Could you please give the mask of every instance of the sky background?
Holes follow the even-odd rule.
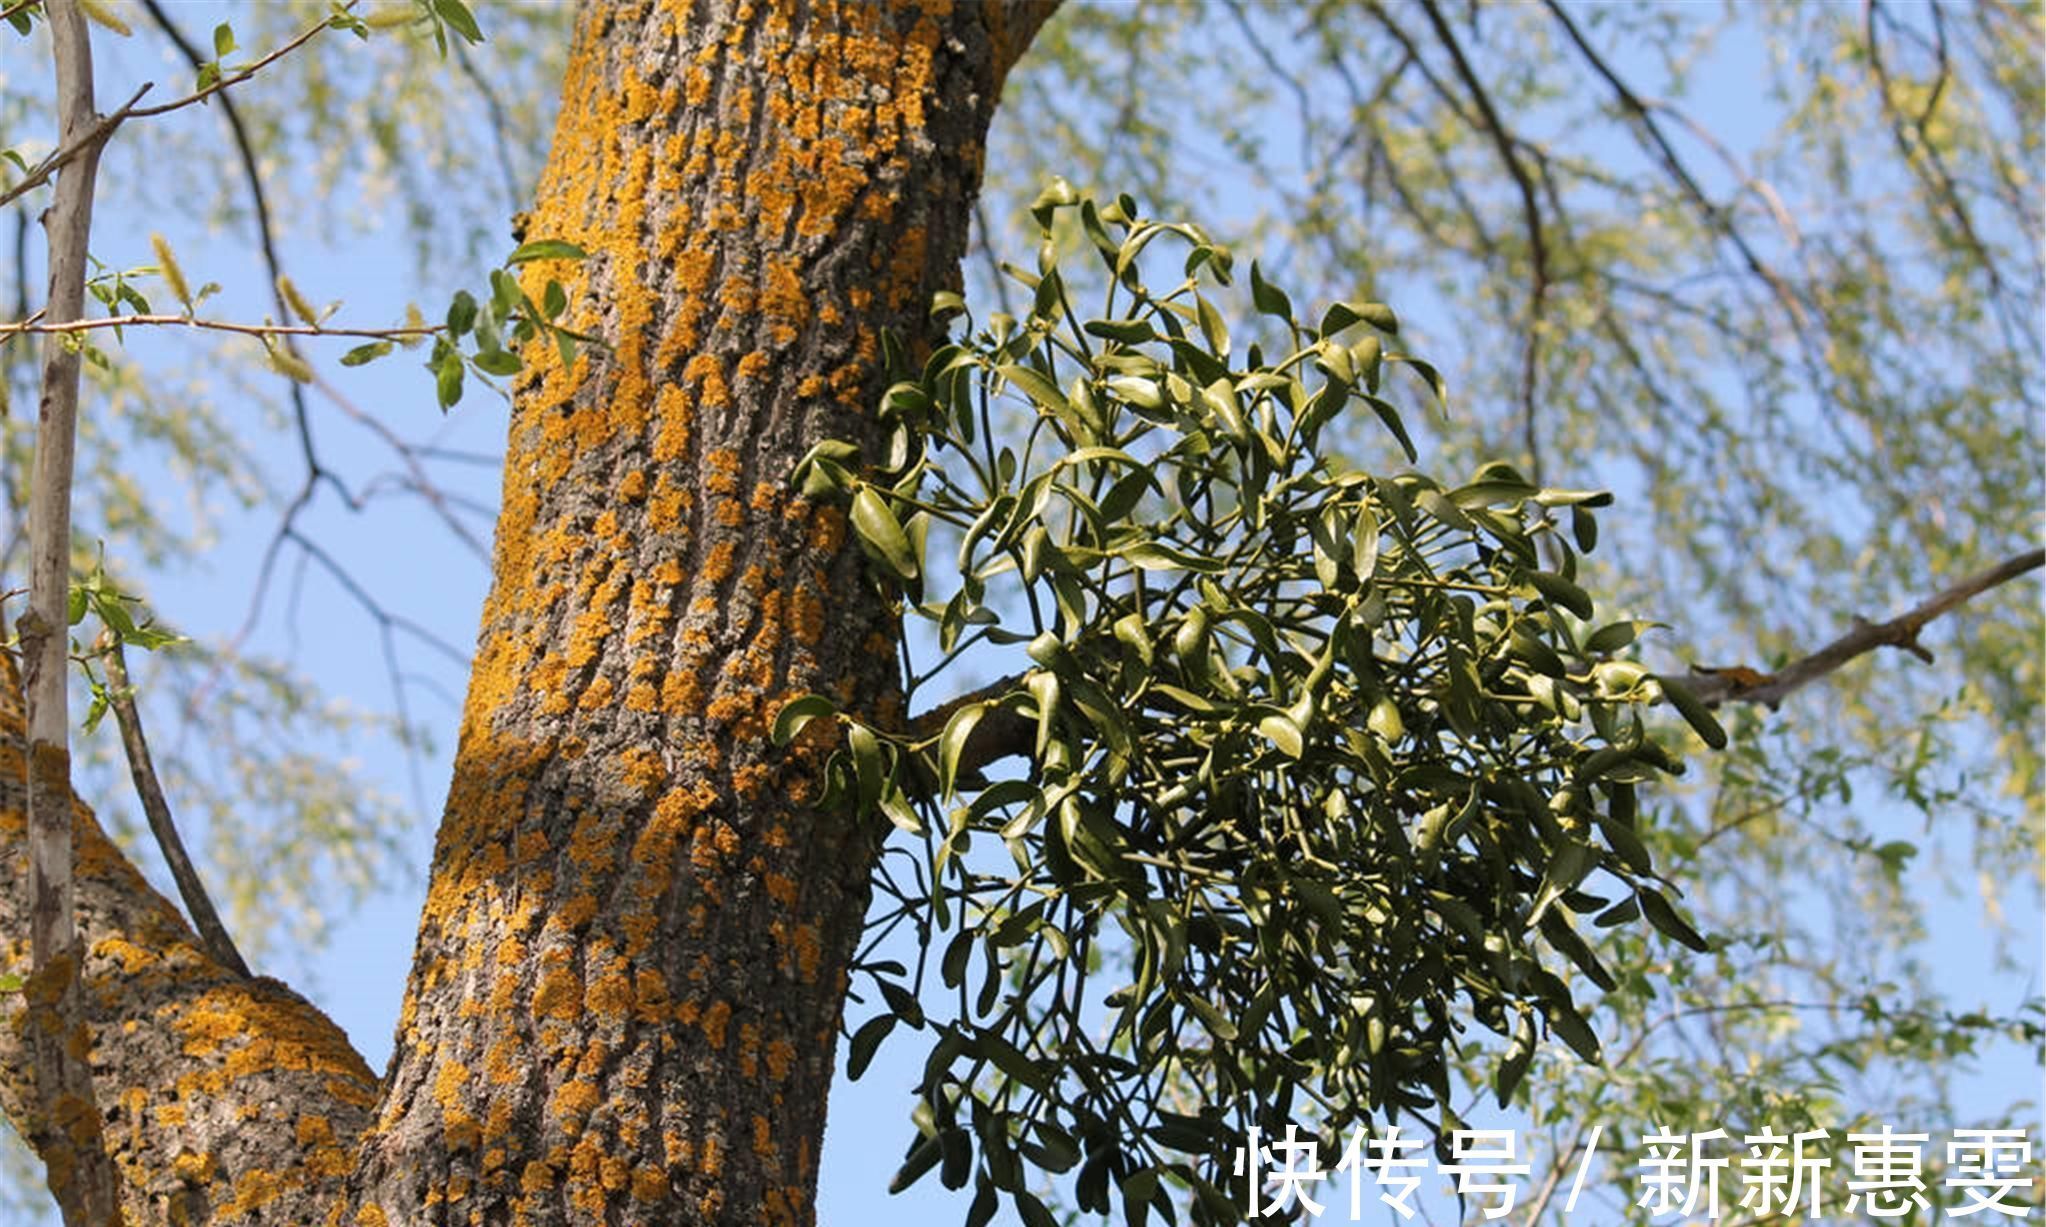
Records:
[[[343,1026],[375,1069],[386,1060],[416,928],[438,805],[445,788],[460,699],[460,676],[423,643],[399,637],[411,717],[435,732],[434,745],[408,758],[381,737],[364,736],[355,745],[364,777],[418,816],[399,831],[379,887],[352,911],[337,913],[328,943],[313,953],[280,949],[254,961],[305,990]],[[353,513],[326,489],[305,516],[304,529],[371,590],[464,651],[472,644],[488,566],[429,523],[421,500],[394,489]],[[909,1094],[924,1048],[887,1044],[864,1080],[835,1087],[822,1167],[820,1222],[955,1222],[965,1211],[965,1197],[940,1189],[934,1174],[903,1197],[884,1193],[908,1137]],[[142,141],[116,141],[107,154],[108,178],[126,186],[96,217],[93,251],[108,266],[150,264],[149,231],[168,228],[192,281],[218,280],[224,288],[209,315],[258,319],[269,311],[267,276],[252,257],[246,226],[204,233],[147,205],[152,179],[177,192],[228,167],[153,167]],[[347,592],[314,567],[286,564],[257,615],[248,646],[291,661],[327,695],[362,712],[389,712],[395,694],[378,654],[377,626]],[[145,493],[172,516],[195,522],[202,511],[217,522],[217,545],[204,556],[153,570],[149,588],[163,616],[197,638],[219,640],[244,625],[276,507],[193,506],[189,485],[168,470],[135,473]],[[481,286],[486,263],[478,261],[466,282],[419,284],[413,252],[378,247],[377,231],[398,229],[390,218],[354,234],[323,236],[292,224],[286,261],[309,298],[346,303],[338,319],[372,325],[397,321],[410,299],[435,316],[455,288]],[[418,356],[403,354],[349,373],[335,366],[345,342],[314,350],[322,372],[358,407],[401,434],[453,452],[500,455],[506,419],[504,403],[478,386],[443,420]],[[1940,987],[2008,1011],[2041,991],[2038,940],[2028,966],[1999,967],[1987,940],[1978,900],[1964,894],[1943,899],[1930,913]],[[104,108],[152,76],[163,93],[186,79],[182,64],[157,62],[152,38],[117,45],[102,33],[99,97]],[[390,469],[391,453],[374,434],[316,395],[314,427],[321,450],[338,471],[366,473]],[[2037,1084],[2041,1070],[2023,1050],[2005,1049],[1976,1066],[1956,1069],[1961,1102],[2000,1110],[2013,1083]],[[196,372],[228,366],[214,338],[133,336],[127,350],[144,368]],[[241,441],[286,491],[298,480],[297,440],[252,412]],[[1736,88],[1714,99],[1713,126],[1736,149],[1772,123],[1765,98]],[[498,474],[486,464],[438,466],[436,477],[486,510],[496,502]],[[172,6],[189,31],[201,34],[233,6],[193,3]],[[43,69],[10,38],[0,56],[0,72],[18,81]],[[1927,857],[1966,865],[1965,842],[1932,831]],[[198,138],[217,138],[217,116],[196,110],[170,118]],[[161,721],[151,732],[163,755],[190,749],[175,724]],[[1241,217],[1269,204],[1239,193],[1228,207]],[[344,209],[374,219],[391,204],[365,199]],[[232,381],[190,393],[226,400],[237,394]],[[1010,252],[1028,251],[1029,236],[1017,231],[1000,239]],[[490,518],[480,510],[464,520],[488,542]],[[1423,318],[1431,305],[1419,296],[1393,305]],[[1612,1179],[1613,1139],[1607,1139],[1605,1180]],[[1476,1112],[1474,1124],[1513,1123]],[[1863,667],[1896,668],[1898,662],[1878,658]]]

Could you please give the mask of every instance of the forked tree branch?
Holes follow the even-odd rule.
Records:
[[[1792,692],[1836,670],[1857,657],[1882,647],[1898,647],[1930,663],[1933,654],[1917,639],[1924,626],[1981,593],[2046,564],[2046,550],[2034,549],[1962,580],[1905,613],[1879,624],[1856,618],[1851,629],[1827,645],[1771,674],[1741,666],[1714,668],[1691,666],[1690,682],[1699,697],[1710,705],[1733,701],[1761,703],[1773,708]]]

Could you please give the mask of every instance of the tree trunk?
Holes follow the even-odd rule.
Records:
[[[280,985],[226,973],[79,809],[80,906],[98,1095],[133,1221],[364,1224],[809,1223],[840,1011],[878,835],[812,810],[825,744],[775,750],[767,734],[779,703],[814,690],[883,721],[898,713],[895,614],[874,596],[841,512],[794,496],[790,467],[818,439],[872,435],[882,329],[921,344],[931,294],[956,283],[987,125],[1005,74],[1052,6],[1042,0],[758,3],[591,3],[580,12],[554,148],[527,236],[578,242],[590,259],[529,268],[569,279],[577,327],[607,339],[568,370],[536,346],[514,398],[493,582],[392,1064],[380,1087],[327,1019]],[[19,706],[0,707],[0,841],[21,858]],[[28,1085],[18,1037],[0,1028],[1,1098],[16,1113]],[[0,918],[18,933],[25,900],[10,873]]]

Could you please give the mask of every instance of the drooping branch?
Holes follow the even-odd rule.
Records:
[[[1545,304],[1550,278],[1548,251],[1540,208],[1533,182],[1516,149],[1517,142],[1504,123],[1470,63],[1458,39],[1434,0],[1421,0],[1431,26],[1450,55],[1458,75],[1472,95],[1486,129],[1517,188],[1530,251],[1529,312],[1520,385],[1520,395],[1525,447],[1529,454],[1530,473],[1539,482],[1542,467],[1535,413],[1541,337]]]
[[[1964,579],[1903,614],[1878,624],[1857,618],[1852,629],[1816,651],[1771,674],[1741,666],[1708,668],[1693,665],[1690,680],[1699,697],[1711,705],[1732,701],[1762,703],[1774,708],[1790,693],[1834,671],[1855,658],[1882,647],[1897,647],[1930,663],[1933,654],[1918,641],[1924,626],[1974,597],[2046,564],[2046,550],[2032,550]]]

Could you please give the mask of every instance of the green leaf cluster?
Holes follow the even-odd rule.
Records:
[[[1248,1128],[1303,1123],[1339,1141],[1353,1125],[1402,1118],[1449,1130],[1453,1062],[1471,1022],[1502,1037],[1497,1094],[1509,1097],[1544,1029],[1591,1062],[1601,1057],[1578,984],[1612,988],[1593,931],[1641,919],[1692,949],[1708,948],[1662,889],[1636,824],[1638,787],[1683,768],[1645,725],[1641,709],[1669,697],[1709,740],[1724,739],[1707,711],[1620,653],[1640,624],[1599,624],[1575,569],[1609,495],[1537,488],[1506,464],[1487,464],[1462,483],[1347,466],[1324,438],[1333,420],[1367,410],[1408,458],[1415,453],[1386,372],[1403,364],[1439,395],[1436,369],[1396,346],[1397,317],[1381,303],[1339,303],[1308,324],[1253,266],[1252,304],[1276,322],[1277,344],[1235,350],[1221,296],[1231,285],[1232,257],[1196,226],[1145,219],[1129,197],[1101,204],[1057,182],[1033,206],[1042,239],[1036,270],[1009,269],[1031,297],[1027,316],[994,315],[886,391],[881,455],[829,441],[803,459],[795,478],[810,497],[844,497],[877,583],[931,628],[945,665],[971,649],[1023,648],[1025,669],[949,712],[940,729],[884,730],[813,695],[788,706],[775,730],[785,740],[822,717],[842,722],[845,745],[828,763],[825,804],[884,815],[922,842],[903,880],[883,879],[957,1003],[948,1022],[930,1017],[930,966],[867,965],[883,1005],[850,1044],[855,1076],[887,1035],[905,1028],[933,1035],[901,1187],[935,1168],[949,1188],[976,1187],[968,1222],[986,1223],[1006,1197],[1026,1222],[1046,1221],[1029,1173],[1071,1173],[1077,1207],[1139,1222],[1186,1199],[1196,1222],[1234,1221],[1228,1162]],[[1100,273],[1062,267],[1055,229],[1072,220]],[[1096,314],[1083,317],[1071,286],[1090,275],[1104,287]],[[994,424],[1011,408],[1028,419],[1014,444]],[[1149,278],[1162,264],[1175,284],[1160,293]]]

